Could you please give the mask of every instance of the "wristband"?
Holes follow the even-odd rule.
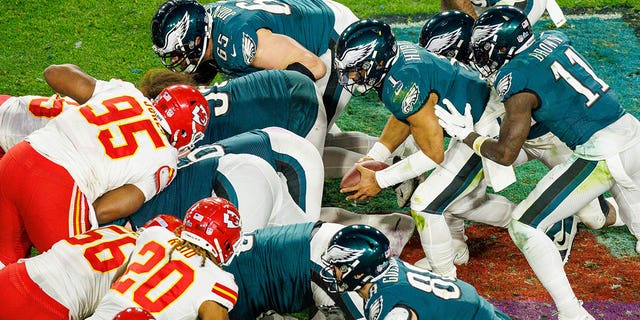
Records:
[[[366,155],[366,156],[371,158],[377,161],[383,161],[383,162],[391,155],[391,151],[383,144],[379,142],[375,142],[371,149],[370,149]]]
[[[484,136],[478,136],[473,142],[472,148],[474,152],[478,155],[482,157],[481,151],[480,151],[482,144],[490,137]]]

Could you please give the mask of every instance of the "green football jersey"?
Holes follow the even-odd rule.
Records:
[[[379,92],[379,96],[387,109],[399,120],[406,122],[406,118],[421,109],[426,102],[430,93],[438,94],[438,105],[445,106],[442,102],[445,98],[452,102],[458,111],[463,115],[466,103],[470,103],[474,121],[478,120],[484,111],[487,102],[489,98],[490,89],[487,83],[479,77],[479,73],[454,60],[450,60],[432,53],[416,44],[404,41],[398,41],[399,56],[389,71]]]
[[[235,76],[239,76],[259,70],[249,66],[255,56],[258,41],[256,31],[263,28],[269,29],[274,33],[288,36],[319,57],[328,50],[331,39],[336,39],[339,35],[334,31],[335,17],[333,11],[321,0],[273,0],[267,1],[251,0],[218,1],[204,6],[210,12],[213,18],[212,43],[212,51],[217,64],[223,73]]]
[[[223,83],[201,90],[203,94],[209,103],[211,117],[205,133],[205,138],[198,144],[212,144],[219,140],[226,138],[251,130],[274,126],[285,128],[304,138],[309,133],[317,118],[319,104],[315,84],[307,77],[296,71],[276,70],[264,70],[241,77],[232,79]]]

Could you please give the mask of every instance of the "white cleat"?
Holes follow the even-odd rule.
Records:
[[[573,317],[568,317],[561,314],[558,314],[558,320],[595,320],[595,319],[582,305],[579,310],[578,315]],[[579,302],[582,304],[582,301]]]
[[[396,187],[395,186],[394,190],[396,194],[397,202],[398,207],[401,208],[405,207],[409,202],[414,191],[417,186],[416,180],[412,178],[401,183]]]
[[[467,245],[465,242],[457,241],[454,240],[454,264],[459,265],[463,265],[468,263],[469,259],[469,250]]]
[[[637,240],[635,249],[638,254],[640,254],[640,241],[638,241]]]

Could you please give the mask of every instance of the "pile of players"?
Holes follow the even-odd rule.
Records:
[[[43,74],[56,96],[0,96],[0,147],[6,152],[1,159],[0,222],[8,228],[0,236],[0,277],[5,285],[0,294],[10,305],[0,311],[0,318],[83,319],[125,319],[140,316],[161,319],[255,319],[314,309],[314,319],[413,319],[428,317],[454,319],[509,319],[456,276],[456,266],[469,260],[463,221],[467,220],[506,228],[557,305],[560,319],[593,319],[572,291],[564,270],[579,221],[596,230],[623,220],[634,235],[640,235],[639,219],[635,216],[640,170],[633,158],[640,149],[640,123],[621,107],[611,88],[601,79],[561,31],[531,32],[545,7],[534,1],[527,13],[515,7],[471,1],[485,7],[476,19],[456,9],[437,14],[424,25],[418,43],[396,40],[390,25],[380,20],[357,18],[348,8],[331,0],[255,2],[226,1],[202,5],[192,0],[170,0],[159,7],[151,23],[153,49],[168,70],[151,70],[137,87],[119,79],[97,80],[74,65],[51,65]],[[339,208],[321,208],[324,177],[340,177],[354,165],[361,175],[359,184],[340,190],[352,201],[368,200],[387,188],[396,188],[399,207],[409,205],[411,215],[357,216]],[[379,138],[340,130],[334,123],[350,98],[373,90],[391,114]],[[516,181],[512,167],[536,158],[551,169],[524,201],[516,204],[486,188],[498,191]],[[412,266],[397,257],[416,226],[426,257]],[[357,164],[367,159],[388,162],[389,168],[375,172]],[[220,72],[229,80],[210,84]],[[41,253],[29,258],[32,245]]]

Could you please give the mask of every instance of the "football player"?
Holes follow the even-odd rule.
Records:
[[[99,319],[110,320],[122,310],[128,307],[140,307],[148,311],[157,319],[226,319],[238,299],[238,288],[232,276],[220,268],[228,264],[236,254],[235,249],[241,235],[241,218],[236,208],[224,198],[210,198],[200,200],[191,206],[185,215],[182,227],[173,232],[161,227],[153,226],[144,228],[139,235],[125,272],[113,284],[89,319]]]
[[[44,72],[45,81],[57,92],[72,99],[82,105],[61,114],[11,148],[0,161],[0,175],[5,183],[0,189],[0,222],[8,227],[0,238],[0,264],[5,265],[27,256],[32,245],[41,252],[47,250],[57,241],[95,228],[101,220],[118,218],[129,215],[167,186],[174,177],[179,149],[187,150],[202,134],[209,120],[208,104],[202,95],[192,87],[178,86],[168,89],[161,99],[152,102],[130,83],[115,79],[108,81],[96,80],[73,64],[50,65]]]
[[[358,18],[346,7],[331,0],[314,0],[310,1],[290,0],[250,3],[239,1],[214,2],[203,6],[192,0],[169,0],[160,6],[152,21],[151,30],[154,50],[168,69],[196,74],[199,82],[207,84],[220,72],[232,76],[240,76],[263,69],[296,70],[316,82],[321,91],[327,113],[328,125],[332,125],[349,98],[336,83],[331,60],[333,45],[342,31]]]
[[[92,230],[57,242],[48,250],[38,255],[8,265],[0,271],[0,278],[3,284],[0,288],[0,298],[3,302],[3,308],[0,308],[0,319],[83,319],[91,315],[115,278],[124,271],[128,259],[135,246],[136,234],[122,227],[113,225]]]
[[[240,289],[238,302],[229,315],[231,319],[255,319],[261,314],[273,309],[279,313],[293,313],[302,311],[313,305],[326,316],[337,313],[342,315],[344,319],[364,319],[362,300],[354,293],[328,293],[319,275],[322,269],[321,254],[325,251],[332,236],[345,225],[335,223],[317,222],[268,227],[244,234],[238,249],[238,255],[225,270],[233,274]],[[395,240],[391,246],[392,254],[399,255],[406,242],[398,239],[408,240],[413,231],[411,219],[404,215],[396,214],[394,215],[385,215],[386,222],[378,221],[374,224]]]
[[[467,212],[468,201],[457,201],[476,189],[484,173],[481,159],[463,144],[452,141],[445,154],[444,145],[444,134],[434,113],[434,105],[440,101],[449,100],[473,103],[472,111],[477,128],[488,134],[497,133],[497,116],[500,109],[487,106],[491,96],[490,88],[477,72],[465,65],[432,53],[413,43],[396,41],[391,29],[386,23],[376,20],[360,20],[345,30],[338,41],[335,61],[340,77],[340,83],[348,90],[360,95],[374,88],[387,109],[392,113],[377,143],[367,154],[367,158],[383,161],[411,134],[419,147],[418,151],[385,169],[375,172],[356,165],[362,176],[360,183],[353,187],[341,189],[342,193],[350,193],[346,200],[364,200],[376,195],[382,190],[435,169],[417,188],[411,200],[411,212],[416,220],[423,247],[434,271],[439,274],[455,276],[453,245],[443,214],[446,210],[461,212]],[[505,227],[509,220],[508,211],[512,203],[504,198],[505,202],[493,201],[498,207],[475,216],[474,211],[469,211],[468,219],[492,225]],[[456,206],[463,207],[457,211]]]
[[[329,0],[282,0],[247,4],[243,1],[214,2],[203,6],[192,0],[170,0],[159,7],[152,21],[152,35],[154,50],[169,69],[193,74],[200,83],[208,84],[219,71],[229,76],[236,77],[264,69],[295,70],[316,82],[326,113],[326,125],[329,130],[326,141],[330,154],[327,161],[329,166],[328,177],[339,177],[350,168],[347,164],[363,155],[375,141],[375,137],[356,132],[342,132],[334,123],[352,95],[337,84],[332,58],[334,45],[340,33],[351,23],[357,20],[354,14],[342,4]],[[263,86],[253,86],[251,91]]]
[[[559,312],[559,319],[593,319],[575,296],[564,272],[561,258],[542,229],[568,216],[605,191],[610,191],[620,207],[621,219],[628,222],[625,212],[631,212],[637,218],[638,187],[640,183],[640,169],[636,160],[640,150],[640,122],[621,107],[612,89],[595,72],[582,55],[575,51],[566,35],[554,30],[534,36],[526,15],[516,7],[498,6],[489,9],[477,19],[472,36],[472,61],[484,77],[492,79],[506,110],[498,138],[494,139],[475,132],[469,123],[470,115],[464,111],[459,113],[441,109],[442,124],[452,137],[472,147],[475,153],[506,165],[513,163],[530,131],[532,117],[545,126],[573,150],[572,158],[556,166],[540,180],[533,191],[514,210],[509,230],[514,242],[524,254],[537,277],[553,298]]]
[[[468,14],[453,10],[439,13],[426,22],[421,31],[418,43],[426,49],[445,57],[469,64],[470,53],[470,44],[474,21]],[[549,168],[564,162],[571,156],[572,151],[543,125],[533,122],[532,127],[519,155],[512,165],[517,166],[532,160],[537,159]],[[614,198],[601,196],[578,213],[588,227],[596,229],[613,224],[616,218],[617,205]],[[548,234],[555,242],[562,255],[564,263],[568,260],[572,242],[577,230],[577,221],[573,216],[550,227]],[[451,211],[445,213],[454,243],[454,247],[458,253],[454,262],[464,262],[459,257],[468,257],[468,249],[463,243],[465,238],[463,221],[447,214]],[[467,199],[475,204],[476,208],[483,210],[494,210],[491,201],[507,201],[503,198],[493,195],[487,196],[482,189],[471,194]],[[501,109],[500,118],[504,112],[502,103],[492,102]],[[515,205],[505,207],[512,210]],[[463,211],[475,210],[473,207]]]
[[[477,293],[474,287],[463,281],[437,275],[389,255],[389,240],[382,232],[370,226],[357,224],[344,227],[335,233],[321,257],[324,267],[321,274],[328,291],[335,293],[356,292],[365,302],[364,311],[366,319],[400,319],[404,320],[427,319],[483,319],[511,319]]]
[[[110,225],[86,232],[67,239],[60,240],[45,252],[9,265],[0,271],[0,278],[4,284],[0,289],[0,298],[7,303],[7,308],[0,309],[0,318],[5,319],[25,318],[30,319],[83,319],[91,315],[116,278],[123,273],[130,255],[135,247],[137,233],[119,226]],[[144,224],[144,228],[152,226],[161,226],[173,232],[182,225],[182,221],[175,217],[161,214]]]
[[[155,198],[145,204],[129,218],[133,226],[139,226],[159,212],[163,212],[181,217],[189,206],[199,199],[216,195],[230,200],[246,217],[243,231],[251,231],[265,226],[315,221],[319,218],[324,180],[321,159],[317,152],[308,141],[282,128],[272,127],[252,131],[223,140],[216,144],[200,146],[181,158],[178,168],[178,173],[173,183]]]

